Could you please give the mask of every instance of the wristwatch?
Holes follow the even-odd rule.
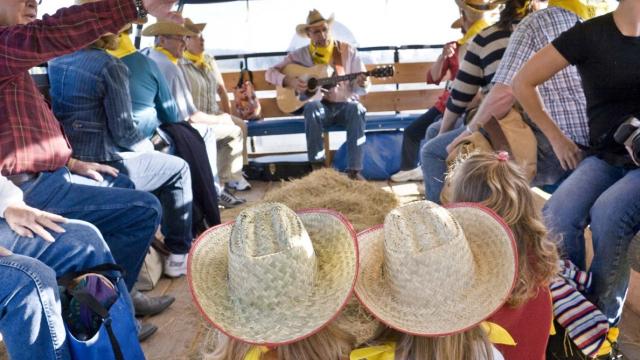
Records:
[[[134,0],[137,12],[137,18],[143,20],[141,19],[146,19],[146,17],[148,13],[144,5],[142,0]]]

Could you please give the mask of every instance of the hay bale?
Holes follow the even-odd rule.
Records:
[[[391,193],[383,190],[374,184],[363,181],[354,181],[331,169],[322,169],[313,172],[304,178],[292,181],[266,194],[263,201],[280,202],[295,210],[306,208],[326,208],[335,210],[345,215],[358,232],[378,224],[382,224],[387,213],[399,205],[398,199]]]

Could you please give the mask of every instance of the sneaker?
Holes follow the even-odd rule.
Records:
[[[164,275],[173,278],[182,276],[187,274],[187,258],[188,254],[175,254],[171,253],[165,260],[164,267]]]
[[[423,180],[423,175],[421,167],[417,167],[411,170],[402,170],[392,175],[390,179],[394,182],[420,181]]]
[[[238,180],[232,180],[227,183],[227,186],[234,189],[238,191],[245,191],[251,189],[251,184],[243,177],[242,177]]]
[[[226,189],[222,189],[224,190],[219,194],[218,199],[218,204],[224,207],[225,208],[232,208],[238,205],[245,203],[246,201],[245,199],[239,198],[232,194]]]

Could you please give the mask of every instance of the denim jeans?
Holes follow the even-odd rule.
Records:
[[[428,141],[422,148],[420,153],[421,159],[421,165],[424,177],[425,193],[425,199],[440,204],[440,194],[444,185],[444,178],[447,171],[447,166],[446,159],[448,155],[446,148],[451,142],[466,129],[461,126],[437,136]],[[427,134],[433,128],[437,127],[438,121],[428,128]]]
[[[190,170],[188,164],[183,160],[175,156],[154,151],[142,153],[121,153],[125,159],[118,161],[105,163],[118,169],[122,173],[129,177],[135,185],[136,190],[146,191],[154,193],[159,199],[163,209],[162,230],[165,237],[164,242],[171,253],[180,254],[189,253],[192,241],[192,190]]]
[[[319,162],[325,157],[322,136],[325,128],[336,123],[341,125],[346,128],[347,137],[346,141],[347,147],[347,170],[362,170],[364,154],[362,148],[365,143],[365,118],[366,110],[363,105],[357,102],[341,102],[337,103],[313,101],[306,104],[303,111],[305,122],[305,128],[308,156],[310,162]]]
[[[81,221],[71,220],[63,226],[67,232],[60,234],[52,233],[56,242],[50,243],[39,237],[31,238],[22,237],[14,233],[4,220],[0,220],[0,245],[10,250],[15,254],[8,256],[0,256],[0,274],[2,281],[0,288],[0,332],[3,336],[10,358],[15,360],[28,359],[70,359],[62,317],[56,278],[70,271],[78,271],[102,264],[114,262],[107,245],[96,228],[90,224]],[[119,290],[126,294],[126,286],[121,279],[118,283]],[[131,305],[128,293],[125,297]]]
[[[585,158],[574,171],[559,187],[547,203],[543,211],[546,224],[552,234],[562,237],[561,249],[568,258],[582,269],[586,269],[584,234],[585,227],[590,224],[594,250],[594,256],[590,269],[593,275],[593,282],[588,298],[598,306],[608,318],[611,325],[616,325],[619,321],[625,299],[629,278],[629,266],[627,252],[630,241],[640,228],[640,169],[626,169],[612,165],[594,156]]]
[[[431,107],[427,112],[423,114],[406,127],[403,132],[402,153],[401,164],[400,169],[405,171],[414,169],[418,164],[418,157],[421,143],[425,138],[427,128],[442,116],[442,113],[435,107]]]
[[[108,245],[117,264],[123,267],[126,272],[124,278],[129,290],[133,287],[149,247],[161,218],[162,210],[158,201],[153,195],[142,191],[118,188],[109,188],[76,184],[72,182],[70,173],[65,167],[52,172],[41,172],[36,179],[25,183],[20,186],[24,193],[24,201],[30,206],[64,216],[68,218],[83,220],[93,224],[99,229]]]

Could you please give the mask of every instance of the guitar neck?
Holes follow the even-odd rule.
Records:
[[[362,72],[347,74],[345,75],[332,77],[317,79],[317,82],[318,86],[335,85],[339,82],[343,81],[352,80],[362,74],[369,76],[370,72],[366,71],[368,72]]]

